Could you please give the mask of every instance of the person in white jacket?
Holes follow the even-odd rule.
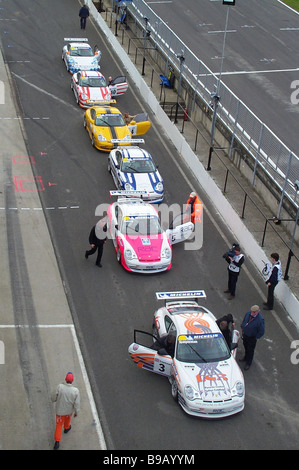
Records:
[[[64,433],[70,432],[71,426],[71,420],[73,412],[75,418],[80,410],[80,393],[78,389],[72,385],[74,378],[73,374],[69,371],[66,375],[65,380],[66,384],[62,383],[58,385],[56,391],[52,393],[51,400],[56,403],[56,426],[54,436],[55,442],[54,446],[54,450],[58,449],[60,445],[62,426],[64,427]]]

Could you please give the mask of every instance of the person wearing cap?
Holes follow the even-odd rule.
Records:
[[[201,222],[202,216],[202,203],[195,192],[191,192],[187,201],[186,206],[186,213],[190,218],[189,220],[194,224],[197,222]]]
[[[88,259],[88,257],[98,251],[97,256],[96,262],[96,266],[102,267],[101,261],[103,252],[103,246],[107,239],[106,233],[107,231],[107,224],[105,216],[91,229],[89,237],[89,242],[91,246],[91,249],[85,252],[85,258]]]
[[[236,286],[242,265],[245,259],[244,255],[241,252],[240,246],[236,243],[234,246],[234,255],[232,256],[228,255],[225,259],[229,263],[228,268],[228,288],[223,293],[229,293],[228,300],[232,300],[235,296]]]
[[[250,368],[253,358],[257,340],[263,336],[265,332],[265,328],[264,319],[260,312],[260,309],[258,305],[253,305],[250,310],[250,311],[245,314],[243,321],[241,324],[242,336],[245,353],[244,357],[240,361],[245,363],[244,369],[247,370]]]
[[[56,403],[56,426],[54,436],[55,442],[54,446],[54,450],[58,449],[60,445],[62,426],[64,427],[64,433],[68,433],[71,429],[71,420],[73,412],[75,418],[80,410],[80,393],[78,389],[72,385],[74,378],[73,374],[71,372],[67,372],[65,379],[65,384],[63,383],[59,384],[55,392],[52,393],[51,400]]]

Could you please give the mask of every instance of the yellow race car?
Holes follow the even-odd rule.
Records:
[[[143,139],[132,139],[133,136],[137,136],[145,134],[149,129],[151,124],[146,113],[138,114],[135,116],[130,116],[131,120],[127,125],[125,119],[128,123],[128,113],[125,114],[125,118],[117,108],[109,106],[95,106],[86,110],[84,117],[84,125],[90,137],[92,145],[96,148],[102,151],[110,151],[117,146],[126,145],[126,146],[138,143],[144,143]]]

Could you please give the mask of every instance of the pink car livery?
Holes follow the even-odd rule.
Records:
[[[162,229],[157,209],[151,204],[144,202],[140,196],[147,192],[137,191],[110,191],[111,195],[119,196],[117,201],[109,206],[108,211],[108,223],[109,233],[114,245],[118,262],[128,271],[146,274],[160,272],[170,270],[172,263],[172,244],[188,239],[192,232],[194,225],[190,222],[181,224],[172,229],[164,230]]]

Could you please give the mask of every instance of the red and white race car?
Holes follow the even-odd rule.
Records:
[[[105,78],[99,71],[80,71],[72,74],[71,84],[71,88],[73,91],[77,102],[80,107],[85,108],[98,105],[109,104],[114,97],[124,94],[128,88],[128,84],[125,76],[119,76],[109,81],[108,85]]]

